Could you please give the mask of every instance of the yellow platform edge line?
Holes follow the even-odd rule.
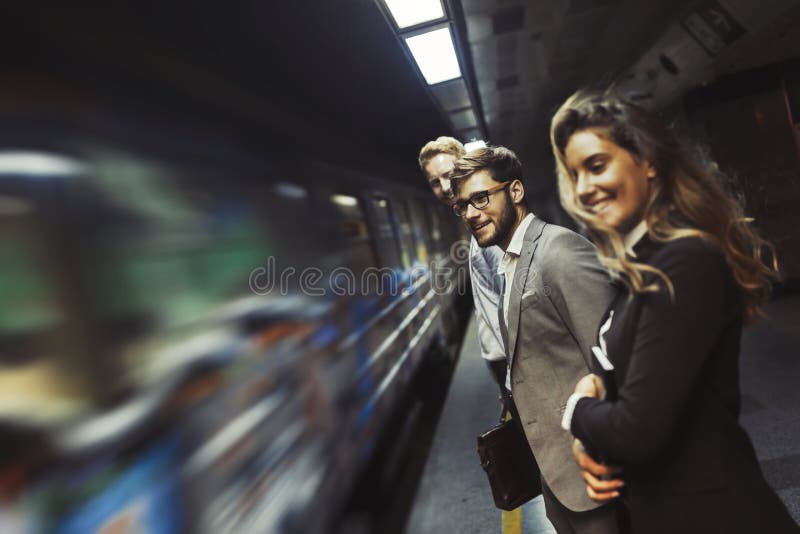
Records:
[[[517,508],[511,511],[502,511],[502,534],[522,534],[522,515],[521,508]]]

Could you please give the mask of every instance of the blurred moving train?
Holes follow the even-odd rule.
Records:
[[[3,435],[0,474],[0,532],[326,532],[373,456],[388,423],[414,393],[414,379],[428,360],[452,358],[470,308],[465,269],[466,252],[458,220],[425,190],[408,188],[322,162],[241,153],[217,143],[213,152],[161,144],[165,158],[70,130],[21,121],[13,133],[28,140],[0,151],[0,426]]]

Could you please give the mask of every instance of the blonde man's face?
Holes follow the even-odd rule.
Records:
[[[452,169],[457,158],[451,154],[440,153],[435,156],[425,165],[424,169],[429,185],[438,200],[449,207],[455,200],[454,194],[452,189],[451,180],[447,177]]]

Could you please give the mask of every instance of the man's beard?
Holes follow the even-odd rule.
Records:
[[[497,245],[506,241],[514,225],[516,218],[516,211],[507,188],[504,192],[504,207],[497,221],[492,221],[495,227],[495,231],[484,239],[476,241],[480,247],[487,247]]]

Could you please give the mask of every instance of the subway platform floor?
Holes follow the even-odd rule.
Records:
[[[515,512],[502,512],[494,506],[486,476],[479,463],[476,448],[476,435],[497,423],[500,409],[496,387],[480,357],[474,318],[469,326],[431,448],[406,526],[407,534],[429,534],[447,532],[462,534],[483,534],[492,532],[538,534],[555,532],[546,517],[541,496]],[[796,521],[800,521],[800,294],[777,297],[766,309],[767,315],[746,328],[742,340],[741,368],[742,412],[740,420],[753,440],[765,477],[786,504]]]

